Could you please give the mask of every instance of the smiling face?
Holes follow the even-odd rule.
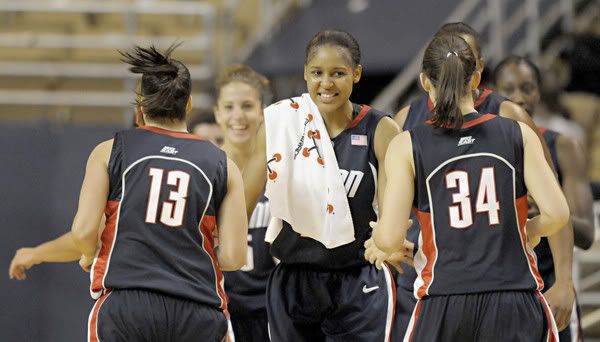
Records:
[[[509,64],[503,67],[496,77],[496,84],[497,92],[501,95],[516,103],[522,107],[531,115],[533,115],[536,107],[540,100],[540,89],[534,71],[525,63],[520,63],[516,64]]]
[[[259,125],[263,119],[263,113],[261,100],[258,92],[251,86],[243,82],[234,81],[225,85],[221,88],[215,109],[215,116],[217,121],[225,133],[225,140],[235,144],[245,144],[250,142],[255,136]]]
[[[323,45],[315,48],[313,52],[305,65],[304,76],[310,96],[319,109],[320,113],[331,114],[343,110],[348,101],[353,89],[353,84],[360,80],[362,69],[361,65],[353,66],[349,52],[346,49],[332,45]]]

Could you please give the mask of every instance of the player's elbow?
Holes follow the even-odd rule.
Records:
[[[218,259],[220,268],[224,271],[234,271],[238,270],[243,267],[246,263],[247,249],[247,245],[242,246],[244,247],[238,248],[220,248],[219,250]]]
[[[589,250],[592,246],[594,241],[593,236],[589,235],[586,235],[586,236],[575,238],[575,245],[579,248],[583,250]]]
[[[84,221],[85,220],[80,220],[76,217],[74,221],[72,226],[71,233],[72,238],[76,245],[79,245],[83,243],[91,241],[95,241],[98,239],[97,234],[97,227]]]
[[[574,234],[574,240],[575,246],[581,249],[586,250],[591,248],[595,240],[595,230],[592,224],[584,220],[579,219],[575,217],[572,217]],[[583,222],[575,222],[577,221],[585,221]]]

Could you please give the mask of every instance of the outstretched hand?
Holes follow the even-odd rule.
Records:
[[[40,263],[36,259],[34,248],[21,248],[16,251],[15,255],[11,261],[9,268],[9,278],[11,279],[22,280],[26,279],[26,275],[25,271],[29,269],[34,265],[38,264]]]

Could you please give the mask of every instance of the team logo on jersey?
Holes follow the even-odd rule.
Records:
[[[178,152],[174,147],[164,146],[160,152],[163,153],[170,154],[174,155],[178,153]]]
[[[342,177],[347,194],[347,198],[354,198],[363,178],[364,174],[363,172],[355,170],[348,171],[340,168],[340,173]]]
[[[472,136],[467,136],[465,137],[461,137],[457,145],[457,146],[461,146],[469,144],[473,144],[474,143],[476,139],[472,138]]]

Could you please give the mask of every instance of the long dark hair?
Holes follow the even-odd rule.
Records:
[[[149,118],[157,120],[184,120],[186,115],[186,108],[191,92],[191,77],[189,71],[185,65],[177,60],[170,58],[171,53],[182,43],[174,43],[164,53],[160,53],[154,46],[144,48],[136,45],[130,52],[118,52],[124,57],[120,60],[132,66],[128,69],[134,73],[142,74],[139,98],[135,101]]]
[[[437,94],[435,106],[433,110],[434,114],[432,124],[437,127],[450,127],[456,129],[460,128],[463,123],[463,116],[459,106],[460,101],[465,95],[470,93],[469,84],[471,77],[476,69],[476,60],[472,50],[464,39],[457,35],[436,35],[426,48],[423,59],[422,70],[432,82]]]
[[[361,51],[357,40],[348,32],[337,30],[324,30],[315,34],[307,44],[305,53],[305,63],[307,63],[315,52],[318,47],[325,45],[329,45],[343,48],[347,50],[352,63],[353,68],[360,64],[361,58]]]
[[[479,33],[469,25],[463,22],[451,22],[445,24],[439,28],[435,35],[446,35],[448,34],[464,36],[468,36],[472,38],[474,43],[478,58],[482,58],[481,46],[479,37]]]

